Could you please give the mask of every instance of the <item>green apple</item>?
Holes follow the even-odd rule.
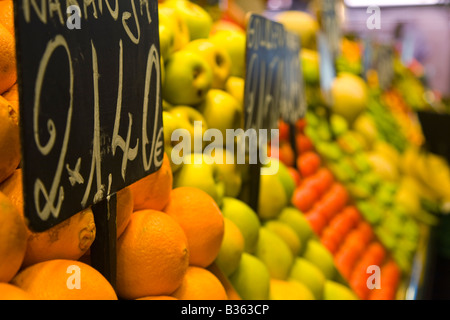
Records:
[[[243,31],[221,30],[216,33],[209,38],[214,43],[228,51],[230,57],[232,62],[231,72],[230,75],[245,78],[245,67],[246,59],[245,55],[246,51],[246,35]]]
[[[337,272],[336,268],[334,264],[334,260],[333,256],[329,250],[318,240],[314,239],[310,239],[307,243],[303,257],[318,267],[322,272],[326,279],[332,279],[336,276]]]
[[[259,217],[263,220],[276,219],[281,213],[284,208],[288,205],[289,201],[287,197],[282,183],[277,175],[260,175],[260,190],[258,200],[258,213]]]
[[[212,84],[212,71],[210,67],[201,56],[192,52],[180,50],[168,57],[165,64],[165,82],[162,91],[162,98],[173,105],[198,105],[204,101]]]
[[[307,12],[298,10],[288,10],[280,13],[275,16],[274,19],[279,22],[283,24],[286,30],[296,33],[299,37],[301,41],[301,45],[303,48],[316,49],[316,33],[320,30],[319,24],[316,19],[313,15]]]
[[[347,121],[350,126],[352,126],[357,117],[367,109],[369,94],[367,85],[361,77],[350,73],[343,73],[345,72],[339,74],[333,81],[331,91],[333,103],[331,107],[333,112],[343,116]]]
[[[294,257],[295,257],[300,253],[302,244],[301,245],[300,239],[297,234],[292,227],[288,224],[279,220],[269,220],[264,223],[264,226],[270,230],[278,235],[289,247]]]
[[[169,111],[171,110],[173,106],[165,100],[162,100],[162,106],[164,111]]]
[[[216,89],[210,89],[207,94],[204,102],[198,106],[198,110],[202,113],[205,118],[209,128],[214,128],[220,131],[222,135],[224,144],[226,141],[226,130],[231,129],[235,130],[241,128],[243,124],[243,109],[237,100],[231,95],[224,90]]]
[[[225,197],[231,197],[236,198],[240,193],[242,185],[242,178],[241,169],[239,165],[237,164],[236,159],[233,159],[233,163],[226,159],[231,159],[233,156],[230,151],[222,148],[215,148],[212,156],[218,160],[215,165],[216,178],[221,181],[225,184]]]
[[[294,257],[288,245],[275,233],[264,226],[260,228],[259,234],[259,238],[256,249],[255,255],[268,267],[271,278],[282,280],[286,280],[288,278],[294,259]]]
[[[176,36],[175,27],[171,20],[170,20],[168,15],[161,12],[158,13],[159,23],[159,28],[160,50],[161,56],[168,57],[174,51],[175,39]]]
[[[320,57],[317,51],[305,48],[302,48],[299,54],[301,62],[302,70],[305,82],[308,85],[318,85],[320,81]]]
[[[270,275],[267,267],[260,259],[248,253],[244,252],[241,257],[240,263],[236,271],[231,274],[229,280],[237,292],[243,300],[266,300],[269,298],[270,286]]]
[[[164,5],[175,9],[179,15],[180,15],[187,25],[189,30],[190,40],[194,40],[204,38],[208,38],[210,32],[213,24],[212,16],[204,9],[200,6],[187,0],[169,0],[164,2]]]
[[[233,221],[228,218],[224,217],[224,232],[223,239],[221,245],[220,250],[215,260],[215,263],[224,274],[225,276],[229,277],[239,266],[242,255],[244,253],[245,241],[241,231]]]
[[[201,152],[201,150],[195,150],[195,139],[198,139],[198,146],[200,146],[203,151],[204,144],[202,139],[205,132],[208,128],[206,121],[203,116],[199,111],[194,108],[190,106],[176,106],[170,109],[170,113],[178,119],[182,129],[183,128],[188,129],[191,139],[191,151],[194,152],[196,151]],[[197,124],[201,125],[199,132],[195,132],[195,125]],[[194,135],[197,134],[197,136]]]
[[[184,47],[184,50],[192,51],[202,56],[205,60],[209,64],[211,68],[213,73],[213,77],[212,88],[220,89],[224,89],[227,80],[230,74],[232,62],[230,56],[226,50],[207,39],[196,39],[198,40],[191,41],[188,45]]]
[[[300,282],[307,286],[311,291],[314,295],[317,300],[322,299],[323,294],[323,290],[326,279],[324,275],[320,269],[314,264],[306,259],[302,257],[295,257],[294,263],[290,272],[289,278]]]
[[[191,153],[193,154],[182,156],[182,167],[174,174],[173,183],[174,188],[181,187],[195,187],[204,191],[212,197],[219,206],[222,204],[222,201],[225,194],[225,183],[218,178],[217,167],[213,164],[213,159],[208,159],[207,155]]]
[[[223,216],[233,221],[241,231],[245,242],[244,251],[248,253],[254,253],[259,237],[259,228],[262,226],[256,212],[253,211],[251,207],[244,202],[238,199],[230,197],[224,197],[222,204],[221,209]]]
[[[348,287],[344,285],[334,281],[330,280],[326,280],[324,284],[323,295],[323,300],[359,300],[355,293]]]
[[[167,52],[164,56],[168,57],[172,53],[181,49],[190,41],[189,29],[186,23],[179,13],[173,8],[168,7],[163,4],[159,4],[158,7],[159,29],[161,39],[160,40],[160,46],[163,48],[160,50],[167,50]],[[174,34],[171,37],[171,31]]]
[[[172,158],[171,156],[173,148],[177,143],[172,141],[171,137],[173,132],[180,127],[179,119],[167,111],[163,111],[163,120],[164,142],[164,150],[170,160],[172,172],[176,172],[181,166],[180,164],[176,164],[172,162]]]
[[[243,105],[244,101],[245,81],[243,78],[234,76],[230,76],[227,80],[225,86],[225,90],[238,100],[241,105]]]
[[[299,238],[302,245],[300,254],[302,254],[309,240],[314,238],[315,234],[310,225],[308,221],[305,217],[303,213],[297,209],[293,207],[285,207],[282,211],[277,220],[284,222],[288,224],[293,228]]]
[[[331,114],[330,119],[330,125],[331,129],[335,136],[339,136],[347,132],[348,132],[349,128],[348,129],[348,124],[345,118],[337,114]]]

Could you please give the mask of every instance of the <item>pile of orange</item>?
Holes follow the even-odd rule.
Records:
[[[117,193],[117,275],[115,287],[91,265],[90,249],[96,237],[96,226],[92,210],[88,208],[44,232],[35,232],[28,227],[24,211],[24,203],[22,187],[21,150],[19,128],[19,99],[17,81],[13,0],[0,0],[0,299],[201,299],[227,299],[230,289],[223,276],[213,263],[220,249],[224,231],[224,221],[219,207],[209,195],[195,188],[183,188],[173,189],[173,177],[169,159],[166,154],[160,169]]]
[[[363,219],[361,214],[353,203],[349,193],[344,185],[336,180],[330,170],[323,165],[320,157],[310,140],[304,134],[303,130],[307,122],[303,119],[296,126],[296,145],[299,155],[296,160],[300,181],[292,196],[291,203],[304,214],[310,225],[325,247],[333,254],[336,267],[340,273],[360,299],[383,299],[390,300],[395,299],[396,291],[400,281],[401,273],[399,268],[387,251],[376,238],[371,225]],[[367,271],[372,266],[379,266],[383,284],[381,289],[372,290],[368,287],[367,282],[371,274]],[[279,133],[282,140],[290,136],[285,125],[281,124],[280,129],[283,134]]]

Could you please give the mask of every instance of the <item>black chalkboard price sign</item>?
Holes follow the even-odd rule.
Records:
[[[256,14],[251,14],[248,19],[247,30],[246,65],[246,71],[244,95],[244,104],[245,130],[250,135],[256,136],[256,139],[248,139],[258,142],[256,147],[249,148],[257,155],[249,154],[249,160],[254,159],[257,160],[249,165],[249,180],[245,187],[248,197],[247,202],[254,210],[258,211],[258,204],[261,168],[260,149],[261,137],[260,133],[262,129],[270,134],[271,130],[277,130],[280,117],[280,106],[282,102],[282,85],[285,80],[285,49],[286,45],[285,30],[283,25]]]
[[[19,84],[25,214],[31,229],[38,232],[46,230],[88,207],[92,207],[96,218],[97,234],[91,253],[91,258],[100,257],[92,251],[104,253],[103,266],[106,273],[114,276],[114,270],[115,234],[115,194],[123,188],[159,169],[162,164],[164,154],[162,121],[158,18],[158,4],[157,0],[92,1],[70,0],[38,1],[14,0]]]
[[[284,79],[285,30],[282,24],[278,23],[256,14],[251,14],[248,20],[247,31],[246,64],[246,71],[244,101],[245,113],[245,130],[252,129],[258,130],[263,129],[276,129],[279,116],[279,108],[282,97],[282,93],[281,86]]]
[[[42,231],[47,229],[85,208],[101,201],[125,187],[155,171],[161,166],[163,157],[163,142],[158,21],[157,0],[105,1],[35,1],[17,0],[15,4],[15,9],[23,158],[25,213],[33,230]]]

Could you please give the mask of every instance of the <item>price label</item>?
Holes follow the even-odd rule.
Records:
[[[252,14],[249,19],[247,33],[246,61],[247,67],[246,72],[244,100],[245,112],[245,129],[276,129],[280,114],[279,107],[282,96],[282,92],[281,87],[283,82],[284,72],[285,32],[283,25],[256,14]]]
[[[280,111],[281,117],[285,122],[293,125],[306,114],[307,105],[304,86],[303,74],[299,56],[301,47],[300,40],[298,35],[286,31],[285,64],[285,76],[282,82],[282,100],[280,106]]]
[[[43,231],[66,219],[85,208],[98,203],[125,187],[159,169],[162,164],[164,152],[162,120],[158,19],[158,2],[153,0],[107,1],[38,1],[16,0],[15,9],[23,162],[25,213],[33,230]]]

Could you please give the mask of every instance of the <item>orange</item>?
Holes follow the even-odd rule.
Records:
[[[0,282],[9,282],[19,270],[25,255],[25,253],[27,242],[27,233],[25,224],[18,211],[8,198],[7,196],[0,192]]]
[[[11,283],[21,288],[34,296],[40,300],[116,300],[117,296],[112,286],[102,274],[92,267],[79,261],[59,259],[55,259],[35,264],[19,272],[13,279]]]
[[[178,300],[178,299],[171,296],[162,295],[160,296],[149,296],[141,298],[135,299],[138,300]]]
[[[90,248],[95,239],[96,233],[96,229],[93,212],[90,208],[83,210],[43,232],[34,232],[30,230],[27,244],[27,248],[23,263],[24,267],[40,262],[55,259],[66,259],[77,260],[83,256]]]
[[[3,98],[5,98],[13,109],[17,115],[17,119],[19,116],[19,98],[18,83],[15,83],[12,87],[2,94]]]
[[[173,218],[163,212],[152,210],[143,210],[134,212],[126,229],[117,242],[117,292],[120,297],[126,299],[135,299],[148,296],[169,295],[181,285],[188,266],[189,260],[188,242],[183,231]]]
[[[0,283],[0,300],[33,300],[33,295],[18,287],[9,283]]]
[[[89,207],[43,232],[35,232],[27,227],[28,240],[26,252],[22,266],[28,266],[35,263],[52,259],[68,259],[77,260],[83,256],[88,250],[95,239],[96,229],[93,212]],[[9,178],[0,184],[0,191],[4,193],[11,201],[15,206],[24,220],[26,221],[24,214],[24,205],[22,183],[22,169],[17,169]]]
[[[207,267],[213,262],[219,253],[224,233],[224,219],[222,213],[213,198],[205,192],[197,188],[191,187],[180,187],[173,190],[171,194],[171,200],[164,211],[178,222],[183,229],[186,235],[188,240],[190,256],[189,263],[191,265],[201,267]]]
[[[7,179],[0,183],[0,192],[4,193],[11,201],[15,206],[17,210],[18,210],[22,217],[24,216],[24,205],[22,185],[22,169],[18,167]]]
[[[134,183],[130,186],[134,199],[134,211],[150,209],[161,211],[168,203],[170,199],[170,195],[173,185],[173,176],[169,158],[165,152],[162,166],[158,171],[143,178]]]
[[[116,235],[118,239],[122,233],[123,233],[131,218],[133,211],[133,197],[132,192],[130,187],[127,187],[117,192],[117,202],[116,209],[117,207],[116,216]]]
[[[0,95],[0,182],[1,182],[8,178],[20,164],[21,156],[21,152],[20,135],[18,121],[18,115],[14,110],[10,103]],[[0,83],[1,81],[1,61],[0,63]],[[0,54],[1,56],[1,49]]]
[[[228,300],[228,298],[225,289],[217,277],[207,269],[193,266],[189,266],[185,276],[181,285],[172,295],[174,297],[180,300]]]
[[[15,35],[14,24],[14,15],[13,0],[0,0],[0,24],[4,26],[13,36]]]
[[[13,35],[9,32],[7,28],[0,24],[0,83],[0,94],[2,94],[10,88],[16,83],[17,79],[16,60],[15,43],[15,39]]]

